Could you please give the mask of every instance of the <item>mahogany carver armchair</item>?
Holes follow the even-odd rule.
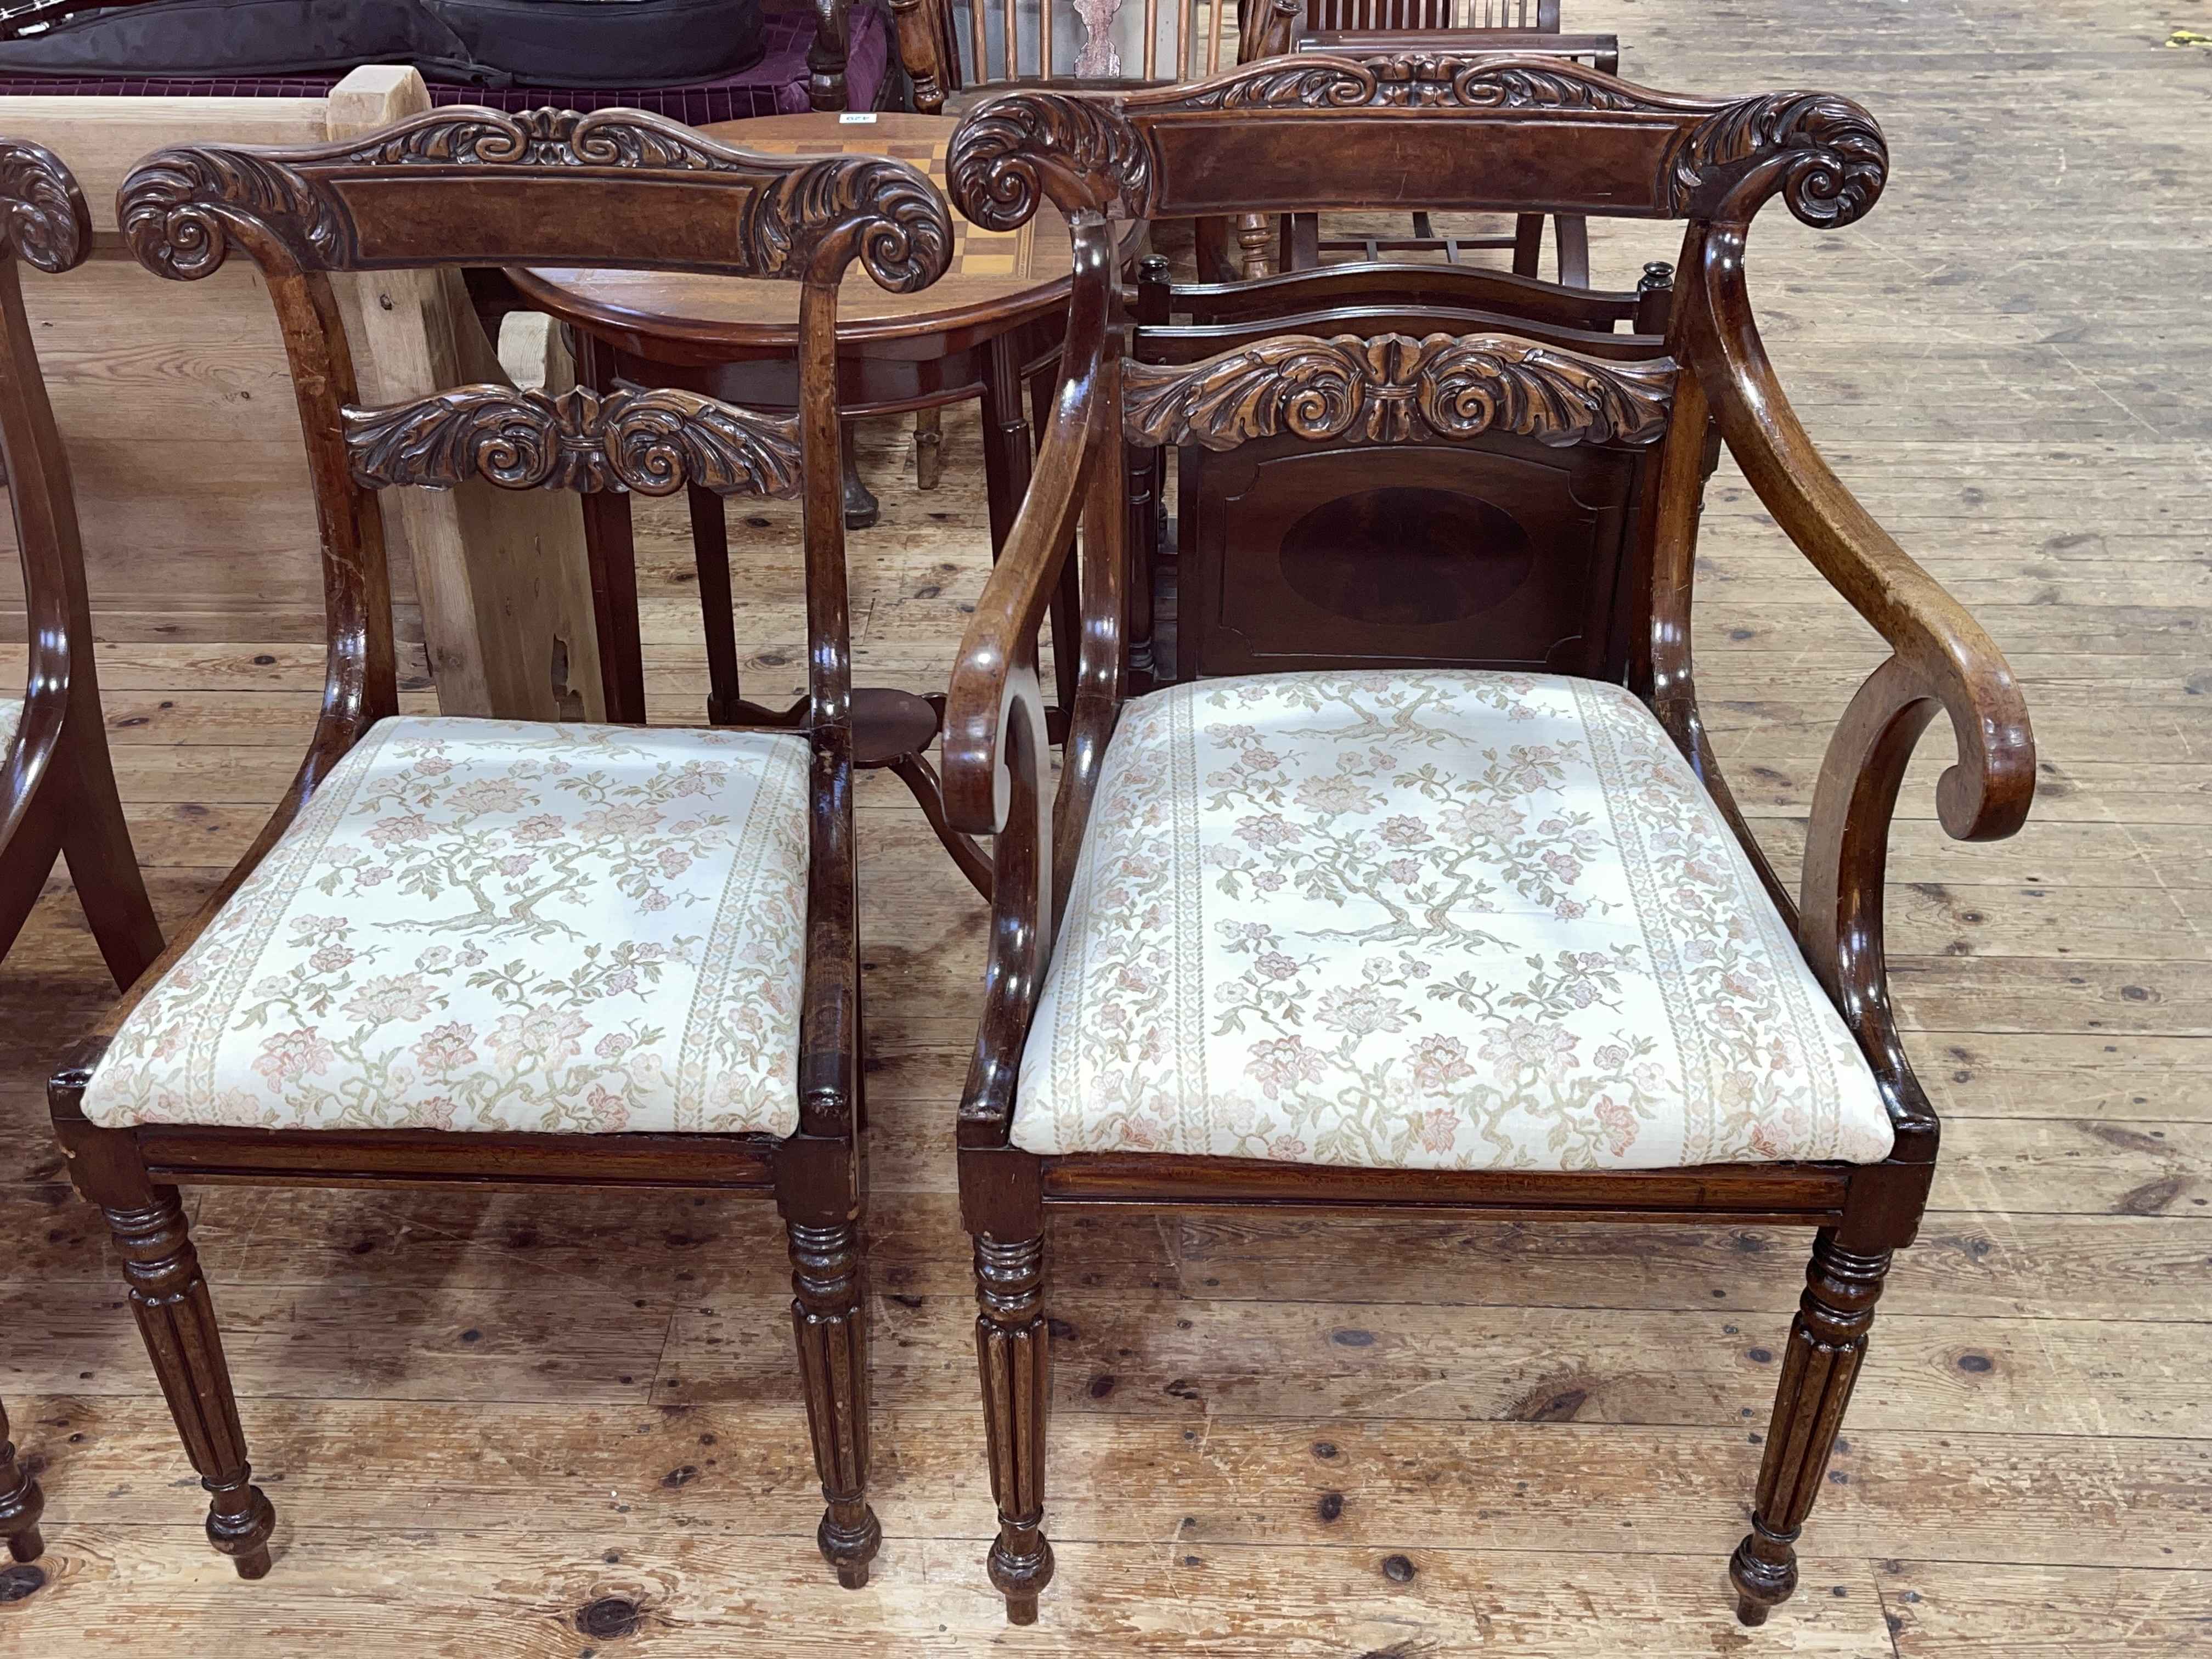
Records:
[[[209,1537],[249,1579],[268,1571],[272,1507],[254,1485],[216,1323],[174,1183],[581,1185],[773,1194],[786,1224],[793,1271],[792,1323],[825,1510],[817,1541],[846,1587],[863,1585],[881,1534],[864,1489],[869,1449],[860,1246],[861,1109],[852,774],[934,728],[925,699],[852,688],[834,379],[838,283],[854,260],[887,289],[921,289],[947,268],[952,232],[943,198],[918,172],[887,160],[752,157],[639,112],[502,113],[468,107],[429,112],[363,138],[308,149],[173,148],[145,159],[120,189],[118,214],[131,251],[157,275],[190,281],[243,250],[264,274],[288,347],[320,515],[329,637],[325,700],[309,751],[283,805],[207,908],[52,1079],[49,1098],[74,1181],[111,1223],[138,1322],[190,1457],[211,1495]],[[452,484],[476,476],[504,486],[802,495],[807,592],[808,696],[782,713],[747,707],[742,728],[642,727],[404,717],[398,710],[379,487]],[[801,283],[799,412],[767,416],[679,391],[539,393],[466,386],[389,407],[358,409],[333,272],[525,263],[684,270]]]
[[[1313,58],[1266,61],[1195,86],[1123,94],[1012,92],[973,111],[950,152],[952,194],[972,221],[1017,224],[1048,194],[1075,223],[1080,248],[1063,379],[1029,499],[961,647],[946,734],[947,797],[957,823],[997,837],[985,1010],[957,1122],[963,1221],[975,1238],[979,1357],[998,1530],[987,1565],[1015,1623],[1031,1621],[1054,1563],[1043,1528],[1048,1358],[1044,1212],[1060,1203],[1261,1206],[1801,1224],[1818,1230],[1763,1452],[1751,1529],[1730,1561],[1741,1620],[1755,1625],[1796,1586],[1795,1542],[1819,1489],[1893,1252],[1912,1241],[1931,1179],[1938,1127],[1896,1032],[1883,969],[1881,903],[1887,824],[1915,740],[1943,712],[1958,750],[1936,803],[1948,834],[1976,841],[2012,834],[2029,807],[2034,758],[2025,704],[2003,659],[1975,623],[1871,520],[1813,449],[1762,350],[1742,272],[1751,219],[1774,197],[1814,228],[1855,222],[1880,196],[1887,152],[1873,119],[1845,99],[1802,91],[1722,102],[1649,91],[1553,58],[1487,60],[1432,76],[1425,63]],[[1121,464],[1123,441],[1221,451],[1354,439],[1376,454],[1480,439],[1534,467],[1589,444],[1650,452],[1654,483],[1620,547],[1620,578],[1559,632],[1502,637],[1511,615],[1556,622],[1547,573],[1501,538],[1465,546],[1469,609],[1420,624],[1389,578],[1302,583],[1260,538],[1235,577],[1276,595],[1249,671],[1280,649],[1285,671],[1198,679],[1128,700],[1124,647],[1130,557]],[[1268,335],[1195,362],[1132,361],[1110,252],[1114,219],[1249,211],[1398,210],[1418,204],[1458,211],[1581,213],[1686,221],[1664,356],[1560,344],[1537,330]],[[1690,599],[1701,483],[1715,425],[1775,520],[1892,647],[1840,720],[1817,785],[1799,901],[1784,892],[1732,803],[1703,734],[1691,672]],[[1084,544],[1080,680],[1052,802],[1036,674],[1038,622],[1079,526]]]
[[[138,868],[117,792],[99,698],[78,525],[66,453],[49,404],[23,305],[17,260],[56,275],[76,269],[93,249],[88,212],[75,179],[52,153],[36,144],[0,138],[0,448],[24,584],[30,665],[23,698],[0,697],[0,958],[13,946],[58,856],[65,859],[92,933],[118,989],[127,989],[161,951],[162,939]],[[0,1534],[16,1560],[40,1554],[41,1492],[17,1462],[3,1407],[0,1407]]]

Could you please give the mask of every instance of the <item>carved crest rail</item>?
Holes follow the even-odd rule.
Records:
[[[1283,111],[1318,118],[1399,112],[1389,119],[1443,115],[1508,124],[1589,118],[1645,131],[1650,165],[1618,157],[1611,165],[1638,173],[1645,216],[1678,216],[1717,204],[1734,185],[1758,173],[1759,199],[1776,192],[1800,220],[1823,229],[1854,223],[1873,207],[1886,184],[1888,154],[1881,130],[1865,109],[1839,95],[1792,90],[1726,102],[1651,91],[1564,58],[1522,60],[1479,54],[1401,51],[1354,59],[1304,56],[1269,58],[1193,85],[1119,94],[1019,90],[981,103],[957,134],[947,166],[952,201],[971,222],[1002,231],[1027,221],[1053,179],[1060,205],[1148,218],[1163,196],[1161,133],[1195,113]],[[1226,207],[1236,194],[1233,181],[1201,180],[1205,192]],[[1612,197],[1599,193],[1587,205],[1601,212]]]

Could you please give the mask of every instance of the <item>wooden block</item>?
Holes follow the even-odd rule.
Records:
[[[532,719],[603,719],[605,714],[580,501],[568,490],[509,491],[474,480],[447,491],[403,487],[380,493],[388,544],[405,547],[422,599],[423,632],[441,713]],[[512,385],[480,325],[459,270],[364,272],[338,283],[364,404],[397,403],[463,384]],[[427,88],[413,70],[357,69],[331,91],[327,135],[334,139],[358,137],[429,107]]]

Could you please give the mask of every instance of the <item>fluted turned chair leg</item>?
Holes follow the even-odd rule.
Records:
[[[823,1224],[787,1223],[794,1291],[792,1314],[815,1458],[827,1508],[817,1533],[818,1547],[846,1589],[864,1588],[881,1542],[881,1527],[865,1495],[869,1457],[866,1340],[861,1296],[858,1231],[852,1219]]]
[[[1049,1393],[1049,1336],[1042,1302],[1044,1249],[1040,1216],[1038,1236],[1007,1242],[984,1234],[975,1238],[975,1270],[980,1308],[977,1340],[992,1485],[1000,1528],[988,1553],[987,1569],[991,1581],[1006,1598],[1009,1623],[1025,1626],[1036,1622],[1039,1594],[1051,1579],[1054,1565],[1051,1546],[1042,1532],[1044,1453]]]
[[[19,1463],[4,1407],[0,1402],[0,1536],[6,1539],[9,1555],[17,1562],[30,1562],[43,1553],[43,1540],[38,1527],[45,1505],[39,1485]]]
[[[1892,1251],[1856,1252],[1840,1245],[1833,1231],[1823,1229],[1816,1239],[1799,1312],[1793,1322],[1764,1452],[1751,1531],[1736,1548],[1729,1565],[1741,1624],[1756,1626],[1795,1591],[1798,1576],[1795,1544],[1819,1492],[1865,1351],[1874,1310],[1892,1261]]]
[[[253,1484],[229,1375],[210,1297],[175,1188],[153,1188],[149,1203],[131,1207],[103,1206],[124,1264],[133,1311],[185,1447],[211,1498],[206,1530],[213,1547],[233,1559],[241,1578],[258,1579],[270,1569],[268,1540],[275,1525],[273,1506]]]

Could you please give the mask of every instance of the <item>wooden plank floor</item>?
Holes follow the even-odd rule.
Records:
[[[1824,237],[1772,212],[1752,242],[1768,336],[1810,428],[1876,514],[1979,612],[2027,683],[2045,755],[2036,816],[2011,844],[1953,847],[1932,822],[1933,763],[1915,776],[1896,840],[1894,969],[1916,1060],[1949,1122],[1932,1216],[1893,1279],[1844,1441],[1805,1541],[1803,1590],[1762,1632],[1736,1630],[1721,1573],[1742,1521],[1806,1240],[1775,1231],[1081,1217],[1055,1235],[1060,1335],[1050,1482],[1060,1572],[1035,1631],[1007,1633],[980,1565],[989,1527],[948,1128],[975,1006],[983,918],[894,785],[861,793],[874,1146],[875,1491],[887,1541],[868,1591],[836,1591],[811,1548],[817,1510],[783,1319],[782,1248],[769,1206],[673,1197],[199,1192],[190,1201],[229,1344],[258,1474],[279,1508],[275,1572],[246,1586],[204,1547],[198,1495],[140,1352],[96,1219],[71,1197],[45,1127],[35,1079],[104,994],[92,947],[60,884],[0,974],[0,1384],[50,1498],[46,1582],[9,1578],[0,1651],[27,1656],[655,1656],[748,1654],[1666,1655],[2202,1655],[2212,1640],[2212,484],[2203,193],[2212,53],[2161,46],[2199,0],[1576,0],[1570,27],[1620,29],[1636,77],[1692,91],[1832,87],[1875,110],[1894,148],[1892,192],[1863,227]],[[246,843],[295,763],[315,703],[319,653],[297,639],[114,639],[101,658],[122,782],[160,907],[181,917]],[[1698,620],[1706,707],[1738,793],[1790,863],[1826,729],[1878,651],[1724,468],[1711,496]],[[884,522],[852,542],[860,678],[938,685],[986,565],[975,425],[948,418],[945,488],[919,495],[895,424],[864,434]],[[732,514],[750,687],[764,698],[801,680],[793,513],[775,505]],[[643,514],[655,709],[694,715],[705,675],[674,517]],[[1650,226],[1598,234],[1601,281],[1672,251]]]

